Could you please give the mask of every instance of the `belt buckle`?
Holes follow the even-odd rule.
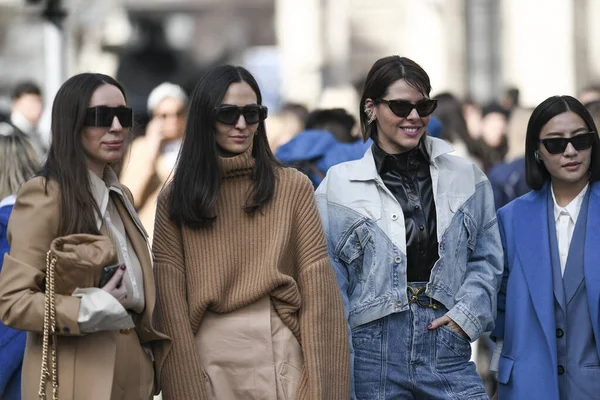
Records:
[[[425,308],[437,309],[438,307],[433,298],[429,297],[429,304],[425,304],[421,303],[418,297],[419,295],[425,291],[425,287],[421,287],[417,289],[414,288],[410,286],[407,286],[411,293],[411,295],[409,299],[408,304],[415,303],[420,307]]]

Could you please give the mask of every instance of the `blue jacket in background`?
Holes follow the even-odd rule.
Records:
[[[525,162],[525,158],[521,157],[511,162],[498,164],[491,168],[488,175],[494,194],[496,210],[498,210],[513,200],[529,192],[530,189],[526,181]]]
[[[6,327],[0,321],[0,400],[21,400],[21,371],[26,339],[26,332],[16,330]],[[7,237],[7,228],[9,217],[13,207],[12,202],[3,206],[0,204],[0,272],[1,270],[5,253],[9,251],[9,245]]]
[[[301,132],[288,142],[280,147],[275,155],[280,161],[290,166],[299,168],[309,176],[315,188],[321,183],[327,172],[333,166],[345,162],[361,159],[373,143],[370,139],[364,142],[360,139],[351,143],[341,143],[329,132],[325,130],[306,130]],[[428,135],[439,138],[442,126],[438,119],[432,116],[427,128]]]
[[[371,140],[364,142],[360,139],[351,143],[344,143],[338,142],[334,135],[327,131],[323,130],[306,130],[301,132],[291,140],[279,148],[275,155],[282,162],[290,166],[299,167],[304,170],[303,166],[303,162],[309,162],[315,167],[317,171],[304,171],[309,177],[316,188],[322,181],[329,168],[340,163],[360,159],[371,145]]]

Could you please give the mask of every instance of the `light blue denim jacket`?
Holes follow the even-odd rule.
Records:
[[[316,198],[327,239],[329,253],[343,297],[350,331],[354,328],[396,312],[409,310],[406,276],[406,250],[405,223],[401,206],[384,184],[377,171],[371,148],[362,159],[337,165],[331,168],[316,192]],[[449,311],[446,315],[456,322],[474,342],[482,333],[493,330],[496,310],[496,298],[503,271],[503,252],[497,222],[491,185],[481,170],[468,160],[448,154],[453,148],[441,139],[426,137],[426,147],[431,160],[431,175],[436,211],[439,260],[434,265],[425,293],[443,304]]]

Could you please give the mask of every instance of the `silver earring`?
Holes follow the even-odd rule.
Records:
[[[365,108],[365,112],[368,117],[367,125],[370,125],[375,119],[375,115],[373,111],[367,108]]]
[[[537,162],[539,163],[540,161],[539,152],[537,151],[534,152],[534,157],[536,161]]]

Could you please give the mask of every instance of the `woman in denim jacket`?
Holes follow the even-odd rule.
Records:
[[[437,103],[429,98],[431,88],[428,75],[417,63],[404,57],[393,56],[381,59],[374,64],[367,77],[360,105],[363,139],[373,138],[374,143],[362,159],[334,166],[317,190],[317,202],[327,236],[329,251],[344,301],[350,331],[353,368],[353,397],[359,400],[390,398],[429,399],[488,399],[472,361],[470,342],[494,327],[496,297],[502,274],[502,250],[490,183],[479,169],[469,161],[449,154],[453,149],[444,141],[426,136],[426,127]]]
[[[525,161],[527,183],[534,191],[513,201],[498,211],[499,225],[505,253],[505,270],[498,301],[498,316],[493,334],[498,344],[491,365],[498,368],[499,399],[545,399],[598,399],[600,391],[600,182],[600,142],[592,116],[580,102],[571,96],[553,96],[541,103],[533,112],[527,128]]]

